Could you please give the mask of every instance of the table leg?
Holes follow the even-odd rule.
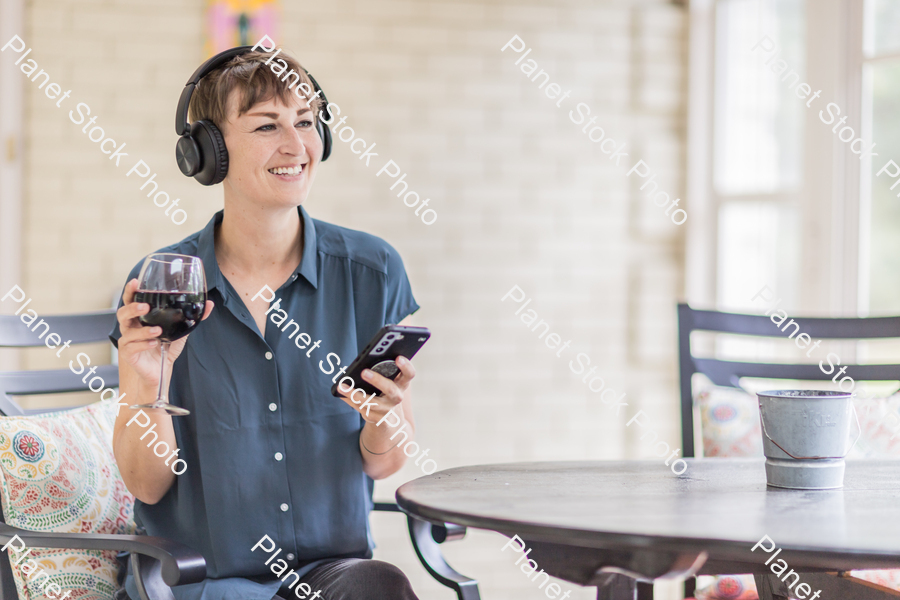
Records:
[[[753,574],[758,592],[759,600],[788,600],[788,592],[786,584],[778,579],[774,574]]]
[[[651,582],[647,582],[637,581],[637,600],[654,600],[654,584]]]
[[[637,587],[637,581],[629,577],[615,573],[605,573],[600,576],[601,580],[597,587],[598,591],[597,600],[638,600]]]

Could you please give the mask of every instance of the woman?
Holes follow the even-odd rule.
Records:
[[[404,600],[416,598],[405,576],[393,565],[373,560],[368,522],[373,482],[399,471],[406,459],[387,427],[375,425],[392,408],[413,429],[410,384],[416,373],[408,360],[397,360],[401,373],[394,382],[368,370],[363,376],[383,393],[364,412],[345,396],[342,402],[331,395],[332,375],[326,375],[331,352],[346,366],[384,323],[401,323],[417,309],[400,256],[380,238],[311,219],[301,205],[309,194],[324,148],[316,123],[324,108],[318,95],[300,94],[274,73],[281,62],[299,76],[298,90],[316,88],[302,67],[284,53],[250,52],[239,55],[202,78],[190,100],[191,120],[209,119],[221,132],[227,154],[223,211],[218,212],[204,229],[160,251],[199,256],[204,261],[209,297],[202,325],[171,346],[166,366],[170,403],[189,409],[191,415],[173,418],[162,410],[145,410],[152,422],[146,427],[126,423],[138,412],[122,406],[114,426],[114,453],[124,481],[136,498],[135,515],[148,534],[176,540],[204,554],[208,580],[172,589],[179,600],[303,598]],[[141,263],[128,276],[112,337],[119,349],[120,387],[132,405],[154,401],[159,378],[159,327],[142,327],[138,318],[149,311],[148,305],[133,302]],[[188,464],[180,476],[150,450],[159,436]],[[309,338],[280,330],[272,317],[283,310]],[[258,293],[267,286],[280,301],[277,313]],[[139,597],[130,574],[125,586],[131,599]]]

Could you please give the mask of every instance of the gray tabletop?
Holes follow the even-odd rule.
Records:
[[[405,511],[428,520],[447,522],[519,536],[523,539],[567,556],[593,555],[593,561],[608,561],[611,556],[628,555],[623,566],[641,566],[651,554],[674,556],[695,553],[704,557],[701,573],[765,572],[767,554],[750,549],[766,534],[784,551],[780,555],[794,568],[815,571],[900,567],[900,461],[848,461],[843,490],[807,491],[766,488],[763,459],[689,459],[686,474],[677,477],[659,461],[521,463],[474,466],[447,470],[406,483],[396,492],[397,501]]]

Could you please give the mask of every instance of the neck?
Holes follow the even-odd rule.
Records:
[[[226,263],[230,269],[243,273],[262,274],[296,268],[302,257],[303,226],[297,207],[262,210],[257,206],[250,207],[233,205],[226,200],[223,220],[215,237],[216,257],[221,266]]]

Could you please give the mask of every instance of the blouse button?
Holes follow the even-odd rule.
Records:
[[[273,356],[274,355],[270,352],[268,350],[265,354],[265,358],[268,360],[272,360]]]
[[[279,452],[275,454],[274,457],[276,461],[281,461],[283,458],[283,454]]]
[[[269,406],[269,410],[273,412],[277,410],[277,404],[274,403],[270,403]]]
[[[281,504],[280,508],[282,512],[287,512],[289,509],[289,505],[285,503]]]
[[[288,553],[286,556],[286,557],[288,561],[292,561],[295,559],[295,555],[292,553]]]

